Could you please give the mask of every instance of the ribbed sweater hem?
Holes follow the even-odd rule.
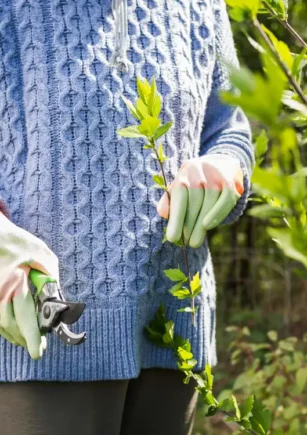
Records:
[[[171,350],[159,348],[149,342],[144,332],[144,326],[149,323],[161,301],[159,297],[153,302],[146,298],[128,303],[126,298],[118,299],[115,307],[99,308],[88,308],[80,319],[75,330],[87,332],[87,341],[79,346],[71,347],[63,344],[55,334],[48,334],[48,349],[40,361],[31,360],[24,348],[14,346],[3,339],[0,340],[0,382],[10,382],[35,380],[44,381],[85,381],[125,379],[130,379],[138,376],[142,368],[166,368],[177,369],[176,361]],[[195,358],[199,361],[195,369],[202,369],[206,363],[216,364],[215,334],[212,328],[215,321],[215,309],[206,299],[201,302],[197,317],[197,328],[193,327],[190,321],[184,322],[178,320],[190,314],[176,312],[179,306],[184,306],[180,301],[166,305],[167,317],[175,321],[175,333],[190,339]]]

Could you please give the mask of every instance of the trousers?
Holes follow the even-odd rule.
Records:
[[[192,381],[187,385],[183,384],[183,375],[180,371],[167,369],[143,369],[137,379],[125,380],[86,382],[36,382],[0,383],[0,435],[191,435],[197,401],[197,392]]]

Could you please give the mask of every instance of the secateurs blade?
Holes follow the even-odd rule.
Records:
[[[82,314],[85,308],[85,304],[79,302],[75,303],[66,301],[58,285],[56,280],[35,269],[30,269],[29,278],[36,288],[37,294],[38,323],[41,333],[48,333],[55,331],[64,343],[70,345],[78,345],[85,341],[86,337],[86,333],[85,332],[77,334],[73,333],[67,326],[76,322]]]

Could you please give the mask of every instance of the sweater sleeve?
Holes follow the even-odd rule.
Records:
[[[215,36],[216,58],[212,80],[212,86],[207,106],[201,137],[200,151],[198,155],[213,154],[222,154],[232,156],[239,160],[244,176],[244,192],[236,206],[224,221],[223,224],[231,223],[238,219],[242,214],[246,206],[250,190],[250,181],[254,163],[254,153],[251,141],[251,133],[249,123],[243,111],[238,107],[230,106],[222,103],[219,97],[219,91],[229,91],[232,86],[230,80],[226,64],[231,64],[238,67],[239,63],[234,44],[232,32],[224,0],[213,0],[215,23]]]

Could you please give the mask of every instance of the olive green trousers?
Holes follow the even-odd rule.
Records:
[[[197,393],[192,382],[187,385],[182,384],[183,374],[177,370],[157,369],[144,369],[137,379],[129,380],[86,382],[81,383],[47,382],[32,382],[4,383],[0,384],[0,435],[191,435],[197,400]]]

